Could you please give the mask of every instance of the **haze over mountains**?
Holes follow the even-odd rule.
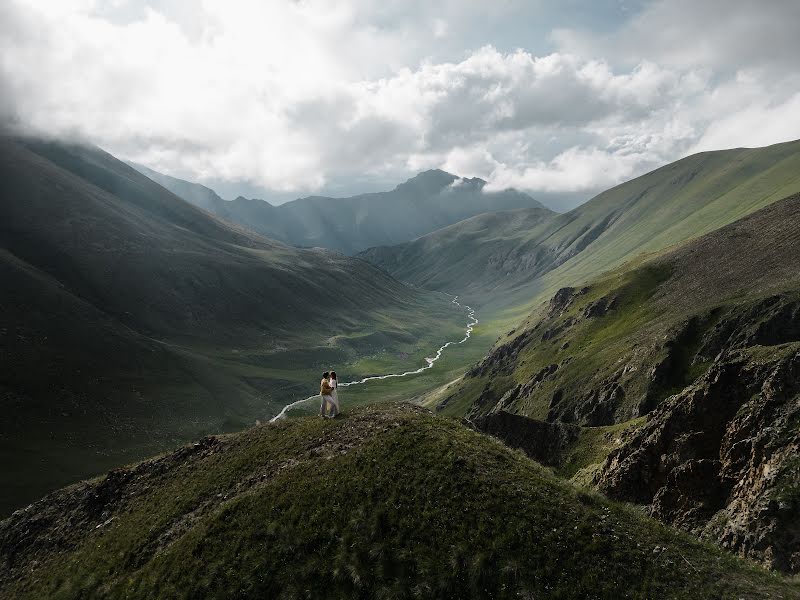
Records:
[[[325,247],[352,254],[374,246],[405,242],[480,213],[519,208],[544,208],[541,204],[527,194],[513,190],[490,192],[482,191],[487,182],[477,178],[465,179],[440,170],[425,171],[387,192],[364,194],[346,198],[306,197],[276,206],[260,200],[249,200],[241,197],[226,202],[209,188],[164,175],[139,165],[133,165],[140,171],[184,199],[227,220],[242,225],[271,238],[302,247]]]

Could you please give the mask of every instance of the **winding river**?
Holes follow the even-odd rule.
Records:
[[[419,374],[433,367],[435,363],[442,355],[445,349],[453,345],[465,343],[470,337],[475,326],[479,322],[475,315],[475,311],[470,306],[462,304],[458,302],[458,296],[454,296],[452,300],[453,304],[466,309],[468,319],[464,338],[458,341],[449,341],[439,347],[434,356],[425,359],[426,364],[418,369],[399,373],[393,373],[382,375],[369,376],[359,380],[339,383],[339,387],[346,387],[364,384],[369,381],[406,377]],[[282,418],[285,418],[288,411],[296,407],[312,400],[319,399],[319,395],[317,394],[306,398],[295,401],[287,405],[274,417],[269,422],[274,422]]]

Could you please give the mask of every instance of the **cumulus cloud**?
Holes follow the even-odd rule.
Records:
[[[495,42],[466,50],[457,46],[470,19],[477,23],[488,18],[486,2],[422,2],[205,0],[190,10],[175,0],[154,0],[150,3],[92,0],[10,0],[0,8],[0,119],[41,135],[84,137],[119,155],[169,173],[200,180],[223,180],[300,193],[342,187],[343,180],[402,178],[421,168],[443,167],[460,175],[488,178],[491,189],[513,186],[536,192],[581,192],[609,186],[693,151],[740,145],[758,145],[800,137],[800,88],[793,61],[800,47],[791,27],[797,3],[693,2],[690,20],[684,0],[652,3],[605,34],[576,29],[556,29],[552,51],[501,50]],[[511,2],[493,10],[492,20],[515,19],[522,3]]]

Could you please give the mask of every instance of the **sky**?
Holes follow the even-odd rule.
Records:
[[[228,199],[240,195],[278,202],[312,194],[341,196],[390,188],[424,169],[441,168],[461,176],[485,178],[488,189],[519,188],[557,209],[567,209],[616,184],[697,151],[770,144],[800,138],[799,2],[779,0],[546,1],[540,0],[196,0],[3,0],[0,4],[0,123],[14,132],[93,142],[115,155],[177,177],[207,184]]]

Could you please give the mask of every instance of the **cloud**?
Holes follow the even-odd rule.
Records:
[[[606,32],[559,29],[553,35],[557,48],[541,53],[489,44],[466,50],[459,45],[485,22],[514,24],[524,6],[533,16],[543,9],[539,3],[500,2],[497,9],[480,2],[415,2],[206,0],[190,9],[178,0],[129,1],[65,0],[58,2],[12,0],[0,6],[0,120],[40,135],[87,138],[116,154],[166,172],[201,180],[240,181],[272,190],[301,193],[329,188],[344,189],[346,181],[399,179],[418,169],[438,167],[489,180],[491,189],[514,186],[534,191],[576,193],[608,186],[699,149],[764,144],[800,136],[798,81],[793,61],[800,48],[791,27],[797,3],[745,3],[693,2],[655,2]]]
[[[643,10],[619,27],[603,33],[579,29],[557,28],[551,34],[561,51],[587,56],[601,55],[614,62],[635,64],[644,59],[669,67],[699,67],[725,71],[735,71],[747,68],[793,69],[800,51],[800,39],[797,35],[797,24],[800,20],[800,4],[794,0],[772,0],[768,2],[749,0],[657,0],[646,5]]]

